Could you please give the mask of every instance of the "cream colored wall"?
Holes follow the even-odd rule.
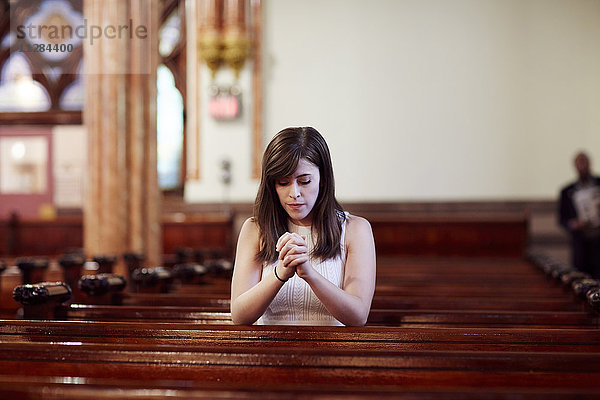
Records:
[[[247,62],[237,81],[231,69],[223,68],[219,70],[213,80],[209,71],[204,64],[198,64],[197,40],[195,36],[201,11],[198,0],[187,0],[186,4],[187,22],[187,97],[188,116],[186,124],[187,146],[187,176],[184,195],[187,202],[245,202],[254,199],[258,185],[251,177],[252,157],[251,151],[252,103],[252,64]],[[242,90],[242,108],[239,118],[231,121],[217,121],[208,115],[209,91],[212,84],[220,86],[229,86],[235,84]],[[222,184],[222,164],[225,159],[231,163],[231,185]]]
[[[571,158],[576,149],[587,148],[600,170],[600,3],[596,0],[264,0],[264,114],[265,142],[284,126],[313,125],[323,133],[331,148],[336,176],[338,198],[343,201],[466,200],[483,199],[552,199],[561,185],[572,178]],[[221,126],[209,120],[202,108],[204,143],[234,161],[233,201],[252,201],[256,184],[250,177],[249,119]],[[186,200],[196,202],[218,200],[214,157],[203,157],[203,180],[187,183]],[[203,147],[203,154],[213,150]]]
[[[79,208],[83,206],[83,194],[85,178],[85,171],[87,160],[87,152],[85,151],[87,144],[87,131],[84,125],[59,125],[52,128],[53,138],[53,161],[54,195],[54,206],[61,208]]]

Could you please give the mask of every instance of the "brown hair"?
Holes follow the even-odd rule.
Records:
[[[333,170],[329,149],[324,139],[318,131],[311,127],[299,127],[297,128],[287,128],[277,133],[268,145],[263,155],[261,180],[254,206],[254,219],[259,227],[259,250],[257,254],[257,260],[261,262],[274,262],[277,258],[275,247],[279,237],[288,230],[288,214],[281,205],[275,187],[276,180],[290,175],[296,170],[299,160],[303,158],[309,161],[319,168],[320,176],[319,194],[312,210],[312,230],[317,233],[317,241],[311,255],[322,260],[332,258],[341,254],[341,241],[342,224],[345,218],[342,207],[335,198],[335,188]]]

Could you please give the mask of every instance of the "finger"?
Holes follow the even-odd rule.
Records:
[[[292,244],[289,242],[281,249],[279,257],[280,259],[284,259],[287,255],[291,255],[296,253],[296,245]]]
[[[293,268],[298,266],[308,261],[308,257],[306,256],[300,256],[291,260],[287,265],[288,268]]]
[[[289,239],[291,235],[289,232],[286,232],[282,235],[281,235],[277,242],[276,247],[276,251],[278,251],[279,253],[280,250],[285,244]]]
[[[286,234],[282,235],[278,241],[278,242],[276,246],[276,251],[280,253],[279,255],[279,259],[281,259],[283,258],[282,251],[283,248],[287,242],[289,238],[289,236],[286,232]]]
[[[283,235],[278,238],[276,245],[276,251],[280,252],[281,243],[283,239],[286,234],[285,232]]]
[[[291,234],[287,243],[290,243],[298,245],[306,246],[306,242],[303,238],[303,237],[295,233]]]
[[[289,254],[283,259],[283,263],[286,264],[286,265],[299,258],[308,259],[308,255],[304,254]]]
[[[292,254],[294,253],[293,251],[290,253],[290,250],[294,249],[295,245],[289,241],[280,249],[279,255],[279,259],[284,259],[284,257],[288,254]]]
[[[306,235],[302,235],[296,234],[296,235],[294,238],[295,243],[299,245],[304,245],[306,246],[307,244],[306,237],[307,239]]]
[[[292,242],[293,241],[288,241],[288,243],[281,249],[280,254],[280,259],[283,259],[286,255],[291,254],[304,254],[308,253],[308,249],[307,246],[303,245],[299,245]]]
[[[293,237],[295,242],[299,244],[304,243],[305,243],[306,239],[306,237],[305,235],[301,235],[297,233],[294,233]]]
[[[286,255],[282,260],[284,266],[287,268],[290,262],[294,260],[297,256],[295,255]]]

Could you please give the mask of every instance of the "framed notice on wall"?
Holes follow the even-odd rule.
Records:
[[[8,137],[0,137],[0,192],[3,194],[42,194],[46,192],[48,186],[46,169],[48,168],[48,139],[42,136],[36,136],[14,137],[6,136]]]
[[[36,218],[42,216],[42,211],[52,207],[53,203],[52,156],[51,150],[52,146],[52,130],[47,127],[0,128],[0,218],[5,218],[14,213],[21,217],[30,218]]]

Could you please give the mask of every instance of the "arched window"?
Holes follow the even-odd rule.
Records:
[[[2,67],[0,75],[0,112],[19,112],[23,111],[34,112],[48,111],[51,107],[51,102],[47,90],[38,82],[33,80],[31,66],[26,56],[20,52],[14,52],[6,61]]]
[[[0,0],[0,69],[3,73],[0,77],[0,124],[42,124],[46,125],[69,124],[82,124],[83,101],[81,84],[77,83],[83,55],[82,42],[75,38],[55,37],[49,34],[25,31],[26,27],[57,26],[77,26],[83,24],[83,0],[58,0],[16,1]],[[40,45],[46,48],[56,45],[65,45],[64,51],[39,51]]]
[[[40,35],[34,35],[36,43],[32,43],[24,38],[19,38],[17,27],[30,25],[37,26],[80,26],[84,24],[83,11],[83,0],[58,0],[16,1],[0,0],[0,125],[35,124],[49,125],[70,124],[81,124],[85,98],[85,88],[83,76],[83,55],[82,42],[76,38],[64,39],[63,42],[74,46],[69,52],[38,52],[30,51],[32,44],[49,44],[54,39]],[[159,50],[161,62],[158,72],[157,84],[158,88],[157,109],[158,170],[160,187],[168,192],[182,193],[185,171],[185,0],[161,0],[162,8],[159,35]]]
[[[64,110],[82,110],[84,105],[85,99],[85,87],[83,79],[83,72],[84,64],[83,59],[79,65],[77,75],[75,80],[71,83],[64,89],[60,98],[60,108]]]
[[[157,104],[157,133],[158,149],[157,160],[159,186],[164,190],[169,190],[178,189],[181,185],[181,156],[183,152],[183,99],[180,93],[175,86],[175,80],[169,68],[163,64],[158,67],[157,82],[158,89]]]
[[[157,75],[158,95],[157,106],[158,173],[160,186],[162,190],[179,194],[183,194],[183,178],[185,174],[185,93],[186,77],[185,38],[185,9],[183,0],[164,0],[159,31],[159,50],[161,62]]]

